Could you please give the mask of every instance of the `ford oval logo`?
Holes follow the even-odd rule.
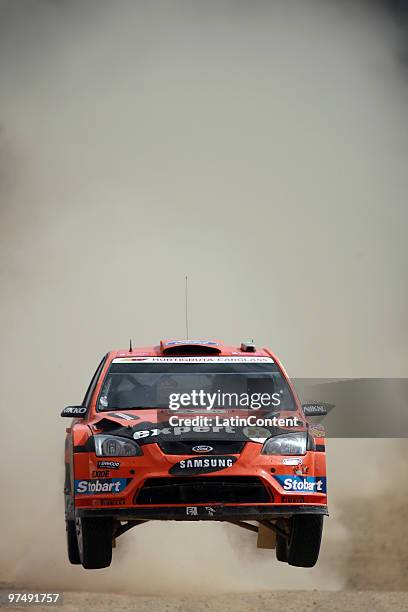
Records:
[[[206,445],[200,445],[198,446],[194,446],[192,449],[193,452],[202,453],[210,452],[213,451],[213,447]]]

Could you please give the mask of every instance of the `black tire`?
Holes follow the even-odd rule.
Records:
[[[75,520],[66,520],[67,551],[70,563],[76,565],[81,563],[79,552],[76,530]]]
[[[288,547],[286,538],[278,533],[276,535],[276,547],[275,551],[277,560],[283,562],[287,562],[287,549]],[[288,530],[285,523],[287,522],[280,520],[277,523],[277,527],[284,530]]]
[[[80,559],[82,564],[85,569],[100,569],[110,566],[112,558],[112,543],[113,523],[112,518],[85,518],[77,519],[77,535]]]
[[[291,523],[290,537],[287,546],[287,558],[289,565],[301,567],[313,567],[316,563],[318,559],[320,548],[323,526],[323,515],[305,514],[303,515],[297,515],[292,518]]]
[[[279,561],[283,562],[287,562],[287,540],[282,536],[277,534],[276,539],[276,559]]]

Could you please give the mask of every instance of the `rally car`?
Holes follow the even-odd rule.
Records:
[[[101,360],[81,404],[65,408],[60,415],[74,419],[67,431],[65,450],[65,514],[69,562],[91,570],[110,566],[117,538],[133,527],[152,520],[223,521],[257,532],[258,547],[276,549],[276,558],[293,566],[312,567],[318,560],[324,516],[327,512],[326,475],[324,429],[310,418],[326,413],[323,405],[301,405],[291,382],[277,357],[268,348],[257,349],[252,342],[230,347],[216,340],[185,341],[163,340],[157,346],[108,352]]]

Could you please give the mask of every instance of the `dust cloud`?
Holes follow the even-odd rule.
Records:
[[[231,525],[156,523],[137,528],[118,541],[112,568],[93,573],[67,565],[63,513],[63,423],[58,414],[63,406],[80,402],[94,367],[107,350],[121,346],[156,343],[162,337],[184,337],[184,274],[190,275],[190,335],[218,337],[232,343],[249,337],[272,347],[281,357],[291,375],[301,377],[407,376],[407,283],[406,264],[408,115],[407,86],[399,59],[403,44],[402,33],[380,4],[320,2],[136,2],[0,1],[0,233],[2,418],[1,431],[0,580],[35,587],[163,594],[289,589],[374,588],[376,574],[390,561],[379,588],[403,589],[407,546],[402,523],[407,451],[406,441],[331,440],[328,449],[331,518],[326,521],[321,563],[311,571],[277,564],[272,551],[256,550],[254,536]],[[387,531],[385,519],[391,513],[395,528]]]

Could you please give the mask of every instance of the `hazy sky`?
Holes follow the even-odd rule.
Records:
[[[112,347],[125,346],[131,334],[135,344],[154,343],[162,337],[184,336],[184,275],[189,273],[191,335],[214,336],[233,342],[250,337],[275,349],[294,376],[406,375],[407,371],[407,174],[408,134],[407,87],[397,56],[402,41],[389,16],[349,4],[340,11],[335,3],[235,2],[3,2],[0,46],[1,242],[2,319],[7,350],[64,351],[63,364],[77,351],[85,374],[101,354]]]

